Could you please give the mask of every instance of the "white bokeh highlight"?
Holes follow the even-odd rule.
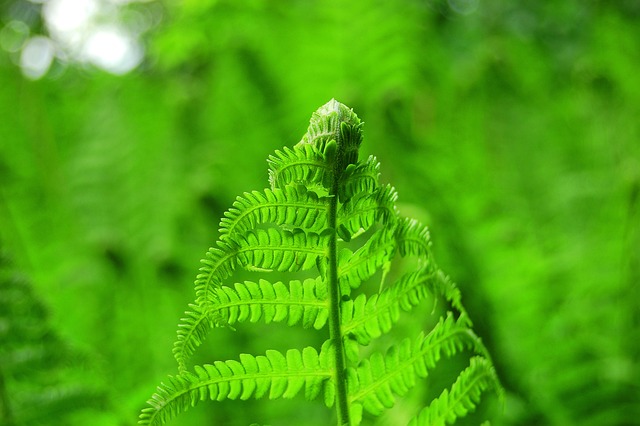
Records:
[[[82,55],[85,59],[99,67],[114,74],[122,75],[130,71],[139,65],[143,57],[143,52],[139,44],[122,28],[115,26],[103,26],[93,31],[84,44]]]
[[[20,66],[25,76],[35,80],[40,78],[47,73],[51,65],[55,55],[55,47],[53,43],[49,38],[42,36],[36,36],[28,39],[22,50],[20,58]]]
[[[29,39],[22,49],[20,64],[26,76],[33,79],[40,78],[45,75],[55,57],[67,62],[76,62],[90,64],[113,74],[122,75],[136,68],[141,62],[144,56],[144,50],[138,37],[140,32],[135,28],[127,28],[120,21],[120,7],[130,1],[127,0],[47,0],[42,3],[42,16],[51,38],[40,36]]]

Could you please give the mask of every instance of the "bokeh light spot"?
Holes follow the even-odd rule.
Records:
[[[99,6],[96,0],[51,0],[44,4],[43,13],[46,21],[50,28],[57,32],[61,32],[65,33],[79,31],[90,22],[99,11]]]
[[[25,76],[34,80],[42,77],[48,70],[52,62],[55,55],[55,46],[49,38],[42,36],[36,36],[29,39],[26,43],[22,51],[20,59],[20,65]]]
[[[19,51],[25,43],[29,35],[30,31],[28,26],[24,22],[15,20],[8,23],[0,32],[0,47],[6,51],[14,53]]]
[[[83,54],[90,62],[114,74],[123,74],[128,72],[135,68],[142,60],[142,50],[129,34],[121,28],[114,26],[104,26],[94,30],[89,36],[84,45]]]

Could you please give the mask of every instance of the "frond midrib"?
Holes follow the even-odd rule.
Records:
[[[252,251],[280,251],[300,253],[301,252],[308,254],[314,254],[319,256],[326,253],[326,249],[322,248],[303,247],[287,246],[283,246],[275,247],[267,245],[266,246],[260,245],[252,245],[247,247],[236,251],[236,254],[239,254]]]
[[[226,303],[219,303],[212,308],[212,311],[217,311],[236,306],[259,305],[275,305],[298,306],[309,306],[321,308],[327,308],[328,303],[325,301],[312,301],[314,300],[307,301],[303,300],[299,301],[292,300],[272,299],[249,299],[247,300],[242,300]]]

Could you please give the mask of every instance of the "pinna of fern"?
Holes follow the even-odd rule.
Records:
[[[173,351],[178,364],[178,373],[162,383],[141,413],[139,425],[161,425],[204,399],[217,401],[256,398],[292,398],[301,393],[307,400],[322,399],[326,407],[335,407],[339,425],[359,425],[365,416],[380,416],[426,378],[442,358],[466,351],[473,353],[468,366],[459,374],[454,384],[426,407],[417,407],[410,425],[449,425],[475,408],[482,392],[492,388],[500,395],[501,388],[489,355],[481,340],[473,333],[471,321],[462,304],[459,290],[434,263],[428,229],[414,219],[402,218],[396,207],[396,189],[379,181],[379,164],[374,156],[358,161],[358,149],[362,141],[362,123],[351,109],[333,99],[312,115],[309,129],[297,145],[276,152],[268,159],[270,188],[242,194],[220,221],[220,239],[207,253],[195,283],[196,299],[181,321]],[[328,334],[322,347],[291,348],[284,353],[268,349],[264,355],[239,354],[236,359],[222,360],[189,369],[188,361],[212,329],[261,322],[269,324],[279,322]],[[429,299],[445,299],[448,308],[429,330],[421,330],[417,335],[394,339],[392,344],[379,350],[368,348],[364,357],[360,350],[375,343],[383,335],[394,337],[397,323]],[[271,271],[288,272],[308,271],[310,278],[274,282],[267,279]],[[258,281],[233,282],[237,270],[254,271],[262,276]],[[400,262],[402,266],[389,273]]]

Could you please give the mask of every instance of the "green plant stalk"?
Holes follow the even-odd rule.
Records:
[[[332,231],[329,240],[328,267],[328,283],[330,303],[329,324],[330,338],[333,343],[335,351],[335,372],[336,394],[336,401],[338,416],[338,424],[342,426],[348,426],[350,423],[347,397],[346,380],[346,371],[344,351],[340,322],[340,304],[341,298],[338,274],[337,261],[337,220],[338,192],[339,180],[336,173],[334,179],[330,195],[330,199],[328,221],[328,226]]]

